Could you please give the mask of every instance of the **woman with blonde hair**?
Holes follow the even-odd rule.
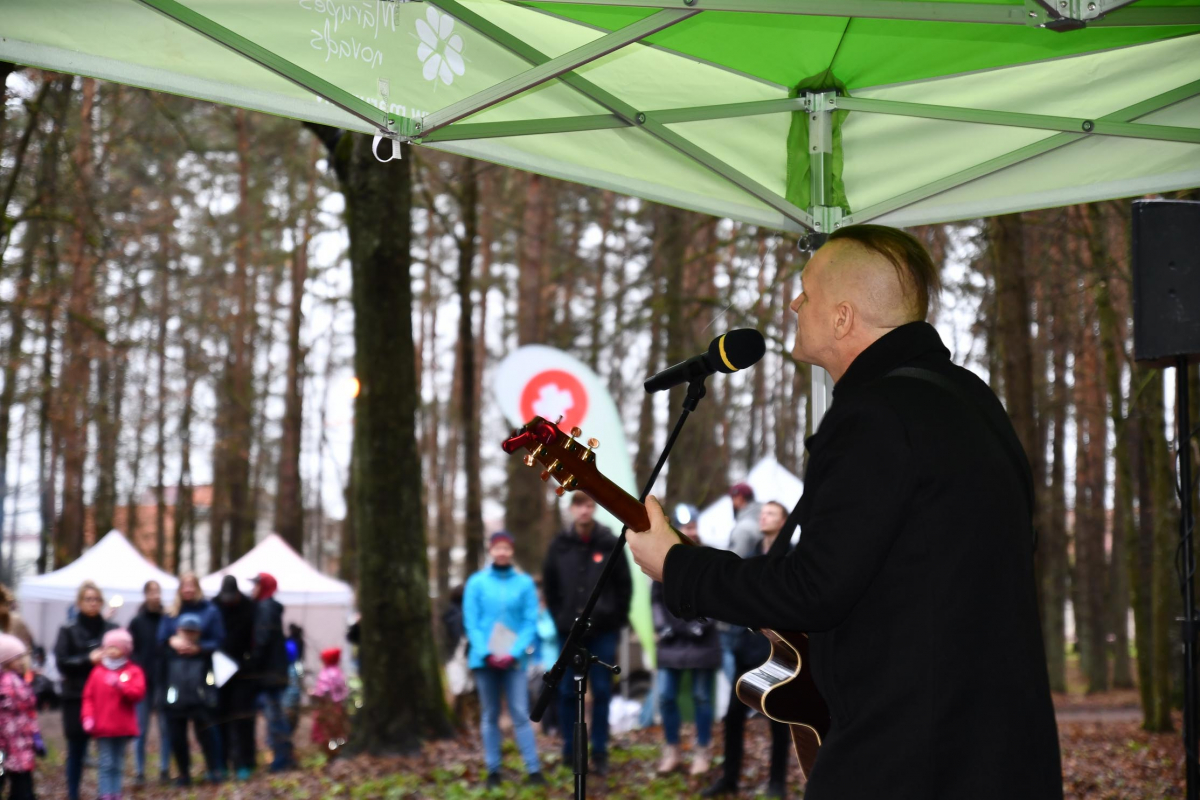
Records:
[[[69,800],[78,800],[84,759],[89,735],[82,725],[81,716],[83,691],[93,667],[104,658],[102,643],[105,633],[117,627],[102,616],[104,602],[102,592],[93,581],[83,581],[77,593],[76,607],[78,612],[73,620],[60,628],[54,651],[57,667],[62,676],[62,703],[64,735],[67,741],[67,759],[66,768]]]

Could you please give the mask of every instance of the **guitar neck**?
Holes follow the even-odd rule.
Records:
[[[632,531],[644,531],[649,529],[649,519],[644,505],[631,495],[602,475],[598,474],[586,485],[579,489],[589,496],[599,505],[611,513]]]

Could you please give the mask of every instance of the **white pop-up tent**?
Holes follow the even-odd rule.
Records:
[[[353,589],[346,583],[323,574],[308,563],[278,535],[270,534],[254,548],[229,566],[202,579],[201,586],[205,597],[212,599],[219,593],[223,579],[227,574],[236,577],[242,591],[249,595],[253,589],[252,578],[265,571],[273,576],[279,585],[275,597],[284,607],[284,625],[294,623],[303,628],[306,647],[305,668],[311,672],[320,668],[320,650],[335,646],[344,649],[343,668],[351,667],[346,636],[347,626],[354,607]]]
[[[747,483],[754,491],[757,502],[777,501],[781,503],[790,510],[800,498],[803,487],[802,480],[788,470],[772,457],[767,457],[757,463],[742,482]],[[725,549],[728,545],[735,519],[732,501],[728,496],[723,496],[701,511],[698,522],[699,534],[703,545]]]
[[[86,579],[95,582],[103,592],[106,601],[113,610],[112,620],[123,627],[129,624],[144,598],[143,588],[149,580],[157,581],[162,588],[164,604],[173,600],[179,581],[143,557],[121,532],[115,530],[110,532],[73,562],[53,572],[24,578],[17,589],[19,612],[26,623],[36,643],[51,649],[60,626],[66,622],[69,607],[75,603],[79,587]]]

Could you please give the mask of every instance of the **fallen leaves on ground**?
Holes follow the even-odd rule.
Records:
[[[477,732],[472,730],[452,739],[428,743],[419,754],[391,757],[354,756],[330,759],[312,746],[300,750],[301,769],[272,776],[262,770],[248,782],[193,786],[187,790],[153,784],[135,790],[127,782],[125,797],[141,800],[262,800],[282,797],[290,800],[435,798],[439,800],[490,800],[501,797],[522,800],[569,796],[574,785],[570,763],[563,765],[558,738],[537,736],[549,787],[537,789],[523,785],[524,771],[519,755],[507,732],[504,748],[504,786],[491,792],[484,788],[484,769]],[[1183,796],[1182,744],[1179,734],[1148,734],[1134,721],[1064,721],[1059,724],[1064,770],[1064,787],[1067,800],[1159,800]],[[662,729],[654,728],[613,736],[608,776],[588,776],[588,795],[623,800],[693,797],[720,774],[721,725],[714,730],[714,767],[707,776],[692,778],[682,771],[664,777],[655,774]],[[742,797],[750,798],[766,785],[770,735],[763,719],[757,717],[749,722]],[[62,742],[51,740],[53,753],[39,765],[36,788],[40,797],[65,797]],[[790,776],[792,797],[802,797],[802,782],[793,764]],[[95,771],[86,771],[83,796],[95,796]],[[692,748],[685,733],[684,770]],[[1116,707],[1109,700],[1095,699],[1095,707]],[[199,755],[192,769],[200,771]]]

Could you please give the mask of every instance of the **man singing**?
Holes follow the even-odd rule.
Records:
[[[666,605],[680,618],[708,617],[743,626],[809,632],[812,673],[833,720],[809,778],[805,800],[851,800],[884,797],[894,800],[1040,800],[1063,797],[1058,742],[1036,604],[1033,567],[1032,482],[1028,462],[1003,408],[984,382],[952,362],[935,329],[924,321],[938,288],[937,272],[922,244],[903,231],[862,224],[837,230],[804,268],[802,293],[790,304],[798,319],[794,358],[825,368],[836,382],[833,403],[816,433],[805,441],[809,456],[804,491],[781,540],[798,524],[801,534],[797,548],[743,560],[731,553],[679,544],[657,502],[647,502],[651,531],[628,537],[636,562],[649,577],[663,582]]]

